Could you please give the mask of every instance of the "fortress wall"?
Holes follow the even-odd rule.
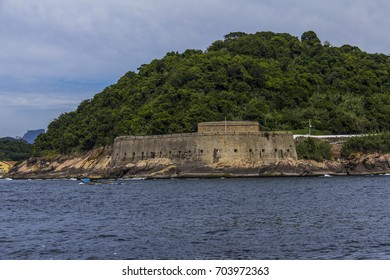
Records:
[[[241,160],[243,159],[252,162],[274,163],[279,160],[288,158],[297,159],[295,145],[292,134],[286,133],[270,133],[266,134],[260,133],[209,133],[207,134],[199,134],[196,141],[196,145],[201,155],[200,161],[208,164],[222,161]]]
[[[198,132],[201,133],[214,133],[218,132],[222,133],[227,132],[235,132],[239,133],[242,132],[259,132],[259,123],[257,122],[241,121],[228,121],[226,122],[209,122],[199,123],[198,126]]]
[[[263,157],[266,161],[270,163],[272,162],[276,162],[283,159],[297,159],[297,155],[292,132],[262,132],[262,149]]]
[[[202,155],[201,160],[207,164],[216,163],[222,161],[227,161],[245,159],[252,161],[260,160],[259,159],[254,152],[259,149],[259,134],[257,133],[252,134],[246,133],[208,133],[206,134],[200,134],[197,138],[196,144]]]
[[[126,164],[130,162],[135,163],[141,160],[156,158],[169,158],[175,161],[195,160],[197,159],[196,154],[197,152],[195,143],[196,133],[186,133],[184,134],[175,134],[156,136],[131,136],[119,137],[114,141],[113,158],[114,165]]]
[[[254,162],[273,163],[279,160],[288,158],[297,159],[295,145],[292,133],[282,132],[247,132],[243,133],[239,132],[214,132],[212,133],[188,133],[157,136],[132,136],[120,137],[115,140],[113,154],[113,159],[114,165],[122,165],[130,162],[135,163],[138,161],[153,158],[169,158],[176,163],[197,163],[208,164],[226,161],[243,160]]]

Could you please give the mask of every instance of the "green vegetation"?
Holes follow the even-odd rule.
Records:
[[[327,131],[335,134],[348,133],[368,133],[390,130],[390,57],[383,54],[369,54],[356,47],[348,45],[336,48],[326,41],[324,45],[313,31],[307,31],[299,38],[286,34],[278,34],[270,32],[261,32],[254,34],[236,32],[226,35],[224,39],[214,42],[206,51],[196,50],[188,50],[183,53],[169,52],[164,58],[154,60],[140,67],[138,73],[128,72],[115,84],[108,87],[92,99],[83,101],[74,112],[62,114],[49,125],[47,133],[40,136],[35,143],[35,153],[68,153],[87,150],[103,145],[112,144],[115,137],[128,134],[143,135],[188,132],[195,131],[198,123],[204,121],[239,120],[252,120],[260,122],[262,130],[305,130],[310,118],[314,130]]]
[[[310,137],[303,140],[300,140],[296,142],[296,148],[297,154],[299,159],[309,159],[317,161],[330,160],[332,157],[331,149],[331,145],[327,142],[323,140],[315,139]]]
[[[23,160],[29,158],[32,154],[32,145],[31,145],[26,142],[25,141],[11,138],[0,138],[0,160],[3,161],[18,161]]]
[[[383,153],[390,153],[390,133],[388,132],[374,135],[370,135],[361,137],[357,137],[349,138],[343,145],[342,149],[341,154],[344,158],[348,158],[352,153],[376,153],[374,152]]]
[[[311,135],[331,135],[332,133],[330,131],[326,130],[321,130],[311,129],[310,134]],[[307,127],[306,129],[294,130],[292,131],[294,134],[307,135],[309,134],[308,129]]]

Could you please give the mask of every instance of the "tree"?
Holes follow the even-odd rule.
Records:
[[[233,32],[211,44],[207,51],[189,49],[182,53],[170,52],[160,59],[155,59],[139,68],[139,72],[128,72],[114,84],[106,88],[91,99],[82,102],[76,111],[63,114],[51,122],[46,133],[38,138],[34,145],[34,151],[39,154],[68,153],[87,150],[104,145],[112,145],[115,137],[128,134],[143,135],[195,131],[198,122],[229,120],[258,120],[265,130],[299,130],[306,129],[308,119],[312,119],[314,128],[333,133],[354,133],[390,130],[389,120],[390,116],[390,61],[389,56],[381,54],[369,54],[356,47],[345,45],[343,47],[323,46],[315,31],[308,31],[303,33],[300,39],[285,33],[259,32],[252,34]]]
[[[303,44],[308,45],[312,47],[316,46],[317,44],[321,44],[321,42],[317,35],[314,31],[306,31],[308,32],[304,32],[301,37],[301,40]]]
[[[10,138],[0,138],[0,160],[3,161],[18,161],[23,160],[29,158],[32,154],[32,145],[22,140]]]
[[[327,160],[331,159],[332,154],[331,151],[331,147],[329,143],[325,141],[316,139],[309,137],[304,140],[298,141],[296,146],[297,154],[299,159],[311,159],[316,161],[320,161]]]

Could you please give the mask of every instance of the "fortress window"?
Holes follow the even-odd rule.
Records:
[[[275,149],[275,154],[277,151],[277,149]]]
[[[249,149],[249,153],[252,153],[254,151],[251,149]]]
[[[262,149],[263,154],[265,151],[265,149]]]
[[[287,149],[288,154],[290,151],[290,149]]]
[[[236,149],[234,149],[234,152],[237,153],[239,151]]]
[[[142,152],[141,156],[141,160],[145,159],[144,158],[144,152]]]
[[[200,153],[203,153],[203,150],[200,150]]]

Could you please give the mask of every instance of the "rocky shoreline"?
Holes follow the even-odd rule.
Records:
[[[192,163],[176,164],[167,158],[142,160],[134,164],[130,163],[124,166],[114,166],[111,156],[112,149],[108,147],[94,150],[83,154],[68,156],[61,155],[54,157],[31,158],[14,167],[5,177],[15,179],[52,179],[75,178],[133,178],[137,177],[146,178],[177,178],[200,177],[204,178],[217,177],[264,177],[287,176],[313,176],[334,175],[332,176],[379,174],[390,173],[390,154],[356,154],[345,160],[341,160],[317,162],[312,160],[282,160],[276,163],[267,165],[243,161],[231,161],[215,163],[206,166]]]

